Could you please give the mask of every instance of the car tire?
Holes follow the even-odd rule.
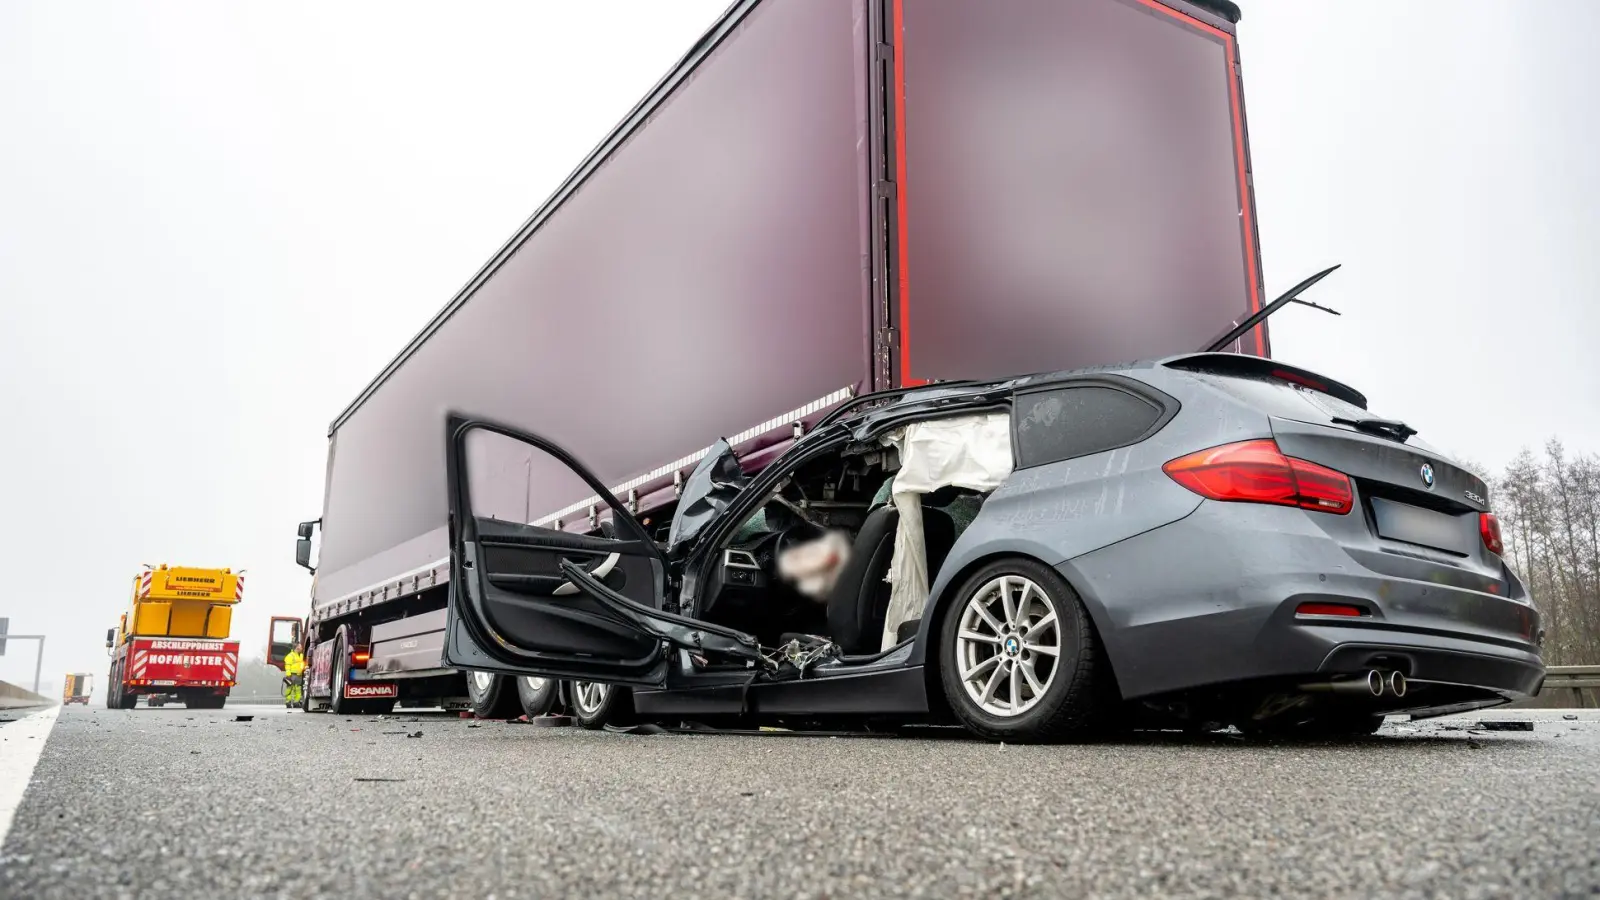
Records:
[[[514,679],[517,697],[523,714],[530,720],[547,714],[555,702],[558,692],[559,683],[555,679],[532,677],[519,677]]]
[[[609,725],[623,725],[631,723],[633,711],[631,690],[623,686],[574,681],[567,683],[570,708],[575,722],[585,729],[597,730]]]
[[[968,730],[984,739],[1015,743],[1040,743],[1087,738],[1098,732],[1117,702],[1114,680],[1091,621],[1075,591],[1053,569],[1030,559],[999,560],[977,571],[961,585],[942,622],[938,651],[939,676],[949,707]]]
[[[488,672],[468,670],[464,672],[470,709],[477,719],[509,719],[520,715],[520,704],[516,693],[508,678]]]

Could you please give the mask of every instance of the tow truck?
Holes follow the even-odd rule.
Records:
[[[244,573],[225,569],[161,565],[146,568],[133,578],[131,608],[121,616],[118,626],[107,630],[106,645],[111,657],[106,703],[108,709],[133,709],[140,695],[150,696],[149,705],[161,705],[174,697],[191,709],[222,709],[237,678],[239,641],[229,640],[232,608],[243,599]]]

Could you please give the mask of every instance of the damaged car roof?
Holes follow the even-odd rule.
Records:
[[[1365,410],[1368,398],[1356,389],[1315,372],[1266,358],[1226,352],[1199,352],[1162,358],[1044,373],[980,382],[948,382],[865,394],[841,406],[819,422],[814,431],[822,431],[836,424],[844,424],[860,439],[880,433],[894,421],[945,406],[964,408],[1002,399],[1006,393],[1099,375],[1116,375],[1161,368],[1223,371],[1285,378],[1328,393]]]

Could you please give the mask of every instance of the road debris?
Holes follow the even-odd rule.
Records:
[[[1478,723],[1478,727],[1487,731],[1534,731],[1534,723],[1530,720],[1483,720]]]

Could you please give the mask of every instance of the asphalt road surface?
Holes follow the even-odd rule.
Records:
[[[59,713],[0,850],[0,897],[650,897],[1238,897],[1593,897],[1600,893],[1600,712],[1500,712],[1420,724],[1393,720],[1374,738],[1342,744],[1256,744],[1232,735],[1150,735],[1117,743],[1048,747],[999,746],[951,737],[638,736],[408,714],[382,719],[291,713],[267,707],[198,711],[75,707]],[[1484,717],[1532,719],[1533,732],[1484,732],[1469,727]],[[0,725],[0,760],[28,741],[13,722]]]

